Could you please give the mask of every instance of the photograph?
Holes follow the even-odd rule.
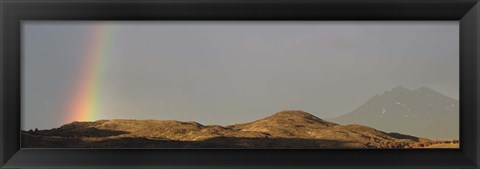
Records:
[[[432,149],[460,149],[460,141],[460,46],[459,21],[54,21],[30,20],[21,22],[21,81],[20,148],[43,149],[73,148],[90,149]]]

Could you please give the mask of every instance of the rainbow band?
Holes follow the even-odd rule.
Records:
[[[105,69],[106,61],[111,52],[112,42],[113,27],[103,23],[94,23],[87,42],[87,51],[81,60],[78,80],[75,87],[73,96],[69,107],[67,111],[68,113],[66,121],[68,122],[79,121],[92,121],[97,120],[102,117],[103,110],[101,102],[102,98],[101,92],[105,74]]]

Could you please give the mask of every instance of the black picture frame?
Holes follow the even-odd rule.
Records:
[[[479,89],[480,3],[476,0],[315,0],[137,0],[0,0],[1,29],[0,84],[0,168],[480,168],[479,126]],[[22,20],[261,20],[422,20],[458,20],[460,24],[460,149],[395,149],[341,150],[321,149],[317,150],[259,149],[124,149],[20,149],[20,109],[21,89],[20,66],[21,42],[20,26]]]

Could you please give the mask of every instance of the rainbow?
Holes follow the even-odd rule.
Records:
[[[71,96],[69,106],[67,107],[66,122],[81,121],[92,121],[97,120],[102,117],[102,113],[105,113],[102,107],[101,100],[102,95],[101,94],[102,86],[105,74],[105,65],[107,59],[111,54],[113,26],[104,23],[96,22],[91,27],[88,33],[87,42],[85,52],[82,56],[78,73],[77,80],[74,86],[73,92],[73,96]]]

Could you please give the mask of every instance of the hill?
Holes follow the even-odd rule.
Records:
[[[302,111],[289,110],[276,113],[268,117],[252,122],[227,126],[211,125],[203,125],[196,122],[184,122],[169,120],[101,120],[93,122],[74,122],[49,130],[22,132],[22,148],[29,148],[419,148],[442,142],[395,133],[387,133],[369,127],[358,125],[341,125],[323,120],[313,115]]]

